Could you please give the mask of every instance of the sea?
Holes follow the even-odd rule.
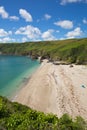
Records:
[[[33,60],[29,57],[23,56],[12,56],[0,55],[0,96],[4,96],[10,99],[17,94],[18,90],[19,92],[21,88],[26,85],[26,84],[29,80],[29,79],[31,76],[37,69],[40,65],[38,60]]]

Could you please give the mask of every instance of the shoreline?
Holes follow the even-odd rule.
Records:
[[[17,89],[15,93],[13,93],[11,97],[10,98],[10,99],[13,103],[16,99],[18,95],[18,94],[21,90],[23,88],[27,85],[31,77],[30,75],[29,77],[25,79],[28,81],[22,81],[20,87],[19,85],[19,89]],[[23,80],[24,80],[24,79],[23,78]]]
[[[14,92],[10,98],[10,99],[12,102],[16,101],[16,99],[19,93],[29,82],[29,81],[32,77],[34,73],[38,70],[40,66],[39,67],[30,74],[30,72],[28,76],[23,78],[21,84],[20,86],[19,84],[19,86],[15,93]]]
[[[61,117],[64,113],[68,113],[70,115],[74,118],[76,116],[81,116],[86,119],[87,119],[87,106],[86,102],[87,96],[87,79],[86,81],[87,73],[87,67],[83,65],[73,65],[73,67],[70,67],[70,65],[54,65],[53,63],[49,62],[46,60],[44,60],[36,71],[36,72],[32,74],[31,78],[30,78],[25,86],[18,92],[16,97],[14,101],[21,103],[30,107],[36,110],[41,111],[45,113],[51,113],[55,114],[59,117]]]

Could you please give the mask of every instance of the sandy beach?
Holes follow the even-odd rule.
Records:
[[[73,117],[81,115],[79,116],[81,116],[86,119],[87,119],[87,66],[81,65],[73,65],[73,67],[70,67],[70,65],[54,65],[53,63],[49,62],[46,61],[48,60],[44,60],[44,62],[42,62],[40,67],[38,69],[32,76],[29,81],[20,91],[17,96],[15,100],[16,101],[23,104],[27,105],[32,108],[36,110],[42,111],[46,113],[53,113],[60,117],[65,113],[67,113]]]

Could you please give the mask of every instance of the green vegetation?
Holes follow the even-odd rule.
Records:
[[[0,96],[0,130],[87,130],[87,125],[85,121],[80,117],[76,117],[76,119],[72,120],[72,118],[68,116],[70,115],[64,114],[59,120],[55,115],[51,114],[45,114],[41,112],[38,112],[29,108],[26,106],[19,104],[15,102],[11,102],[7,99],[5,98]]]
[[[0,52],[4,53],[2,54],[21,55],[29,55],[35,58],[38,58],[36,57],[41,56],[43,58],[47,58],[51,60],[62,60],[67,62],[68,63],[85,64],[87,64],[87,38],[83,38],[85,39],[74,39],[58,41],[52,41],[36,42],[35,43],[33,42],[18,44],[19,43],[10,44],[0,44]]]
[[[42,112],[35,111],[28,107],[15,102],[11,102],[7,99],[3,97],[0,96],[0,130],[87,130],[87,124],[82,117],[77,117],[74,119],[71,118],[68,114],[64,114],[60,119],[55,115],[51,114],[45,114]],[[27,43],[17,44],[19,43],[5,44],[0,44],[0,54],[13,55],[29,55],[34,58],[36,58],[40,56],[43,58],[46,58],[50,60],[59,60],[66,61],[67,63],[86,64],[87,64],[87,39],[70,39],[72,40],[54,41],[50,41],[38,42],[32,43],[34,42]]]

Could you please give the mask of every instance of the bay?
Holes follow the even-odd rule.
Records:
[[[0,94],[1,96],[5,96],[9,98],[11,98],[16,92],[17,94],[17,90],[18,92],[20,88],[25,84],[26,84],[27,80],[29,80],[29,78],[36,70],[40,65],[38,60],[32,60],[31,58],[23,56],[12,56],[0,55]]]

